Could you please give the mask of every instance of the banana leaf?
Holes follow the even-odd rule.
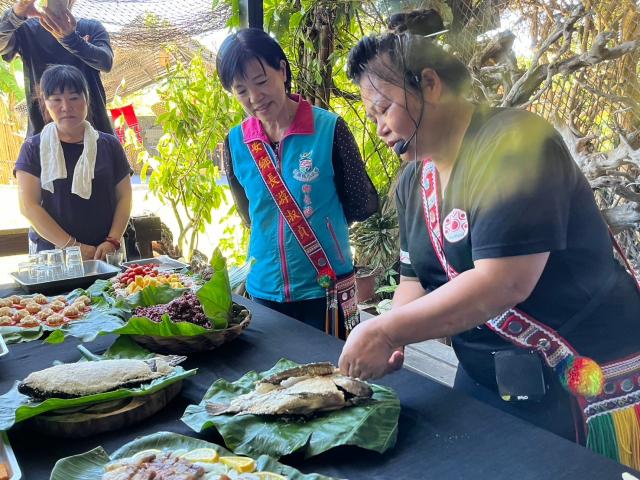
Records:
[[[130,457],[138,452],[149,449],[172,450],[184,449],[191,450],[198,448],[213,448],[222,456],[234,455],[233,453],[218,445],[198,439],[181,435],[171,432],[159,432],[135,440],[126,444],[109,456],[101,446],[82,454],[68,457],[58,460],[51,473],[50,480],[101,480],[104,470],[104,466],[111,461]],[[291,480],[331,480],[331,478],[317,474],[304,474],[294,468],[286,466],[267,456],[263,455],[255,458],[258,471],[267,471],[281,474]]]
[[[196,374],[197,369],[185,370],[178,365],[171,374],[151,381],[136,388],[120,389],[104,393],[89,395],[72,399],[64,399],[52,398],[44,400],[35,400],[28,396],[18,392],[17,388],[19,381],[15,382],[11,390],[0,397],[0,430],[7,430],[15,424],[48,411],[68,408],[125,398],[147,395],[165,388],[171,384]],[[90,359],[143,358],[153,357],[156,355],[139,346],[126,337],[117,340],[102,356],[90,355]]]
[[[264,454],[277,458],[298,451],[308,458],[342,445],[353,445],[382,453],[396,444],[400,404],[399,399],[392,390],[373,384],[373,401],[331,412],[323,412],[312,418],[284,418],[250,415],[233,416],[233,414],[213,416],[207,412],[205,406],[208,402],[228,404],[237,396],[251,392],[258,381],[284,370],[299,365],[287,359],[281,359],[270,371],[259,373],[249,372],[232,384],[224,379],[217,380],[208,390],[199,404],[188,406],[181,420],[196,432],[201,432],[214,426],[224,439],[226,445],[237,453],[251,456]]]

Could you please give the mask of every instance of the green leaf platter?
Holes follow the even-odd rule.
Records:
[[[122,388],[108,392],[69,399],[50,398],[45,400],[36,400],[17,391],[18,380],[9,391],[0,397],[0,430],[7,430],[17,423],[45,412],[131,397],[144,396],[163,389],[176,382],[196,374],[197,369],[186,370],[178,365],[171,374],[151,381],[134,388]],[[156,355],[136,344],[130,339],[126,337],[120,337],[101,357],[91,354],[86,354],[88,358],[95,359],[150,358]]]
[[[110,455],[100,446],[82,454],[68,457],[58,460],[51,473],[50,480],[101,480],[104,472],[104,468],[109,462],[130,457],[139,452],[150,449],[169,450],[173,451],[181,449],[191,450],[199,448],[213,448],[222,456],[234,455],[233,453],[218,445],[202,440],[170,432],[158,432],[135,440],[124,445]],[[293,468],[282,464],[268,456],[262,455],[252,458],[256,459],[257,471],[268,471],[285,476],[290,480],[331,480],[331,478],[317,474],[304,474]]]
[[[237,417],[232,414],[213,416],[207,412],[205,407],[208,402],[228,404],[237,396],[251,392],[258,381],[299,364],[282,358],[270,371],[259,373],[249,372],[233,383],[220,378],[210,387],[199,404],[188,406],[182,418],[183,422],[198,433],[213,427],[221,434],[226,445],[237,453],[251,456],[265,454],[276,458],[296,452],[308,458],[342,445],[352,445],[382,453],[394,446],[397,438],[400,402],[393,390],[373,384],[373,400],[367,403],[329,412],[322,413],[313,418],[285,419],[269,416],[243,415]]]

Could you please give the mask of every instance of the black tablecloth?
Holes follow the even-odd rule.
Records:
[[[307,460],[295,456],[285,457],[283,461],[307,473],[314,472],[349,479],[580,479],[620,479],[625,468],[588,450],[406,370],[402,370],[379,381],[397,392],[402,404],[397,445],[384,455],[352,447],[338,448]],[[251,326],[242,336],[214,351],[190,356],[183,366],[200,368],[198,374],[186,380],[181,394],[163,410],[141,423],[122,430],[77,440],[57,439],[41,435],[26,422],[12,428],[9,437],[26,480],[47,479],[56,459],[84,452],[100,445],[110,452],[137,437],[164,430],[222,443],[221,437],[213,429],[198,435],[179,420],[187,405],[199,402],[210,385],[219,377],[234,381],[249,370],[265,371],[283,356],[297,362],[330,361],[337,362],[342,342],[278,313],[244,299],[234,298],[249,307],[253,314]],[[78,360],[77,340],[70,340],[60,345],[44,345],[39,341],[9,346],[11,352],[0,360],[0,393],[6,392],[16,379],[23,379],[29,372],[50,366],[54,360],[69,362]],[[100,338],[87,346],[92,352],[102,352],[112,343],[114,336]],[[0,286],[0,297],[13,293]]]

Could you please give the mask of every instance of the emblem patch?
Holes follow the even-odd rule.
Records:
[[[443,224],[443,233],[447,241],[451,243],[454,243],[459,241],[466,237],[469,229],[467,215],[465,211],[455,208],[446,217]]]
[[[294,169],[293,173],[293,177],[297,180],[301,182],[311,182],[316,179],[319,175],[319,169],[313,166],[313,161],[311,157],[312,152],[306,152],[301,155],[299,161],[299,168]]]

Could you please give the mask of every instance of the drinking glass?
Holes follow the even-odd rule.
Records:
[[[114,251],[106,254],[106,261],[111,265],[118,266],[122,263],[123,259],[123,257],[122,252],[118,251]]]
[[[37,265],[35,269],[35,282],[38,283],[43,283],[47,281],[47,275],[48,267],[44,265]]]
[[[76,246],[72,246],[65,249],[66,262],[66,273],[68,277],[78,277],[84,275],[84,267],[81,254],[80,247]]]
[[[25,281],[31,282],[32,278],[31,273],[31,264],[28,262],[20,262],[18,265],[18,276],[23,280],[27,280]]]
[[[64,277],[65,270],[64,255],[62,249],[55,249],[47,251],[47,265],[51,273],[52,279],[60,279]]]

